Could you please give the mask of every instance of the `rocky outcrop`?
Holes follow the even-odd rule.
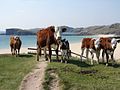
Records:
[[[14,28],[10,28],[12,29],[6,29],[6,35],[35,35],[35,33],[27,30],[18,29]]]

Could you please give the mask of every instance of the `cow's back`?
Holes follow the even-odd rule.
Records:
[[[111,49],[112,48],[111,43],[111,38],[107,37],[109,38],[104,37],[106,38],[101,37],[100,40],[100,45],[102,49]]]
[[[43,29],[37,32],[37,44],[42,47],[46,46],[48,44],[53,44],[55,42],[54,33],[55,32],[53,32],[47,28],[48,29]]]
[[[82,48],[90,48],[90,46],[92,38],[83,38],[82,43],[81,49]]]

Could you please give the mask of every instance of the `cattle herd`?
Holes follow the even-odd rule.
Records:
[[[60,50],[61,54],[61,62],[65,61],[66,64],[68,59],[69,59],[70,55],[70,48],[68,40],[62,39],[61,34],[67,30],[64,28],[62,28],[62,29],[58,27],[56,28],[53,26],[49,26],[51,27],[48,27],[38,31],[37,34],[37,61],[39,61],[39,56],[41,56],[41,51],[43,48],[44,52],[44,56],[47,61],[48,59],[50,63],[51,62],[51,58],[52,52],[51,48],[53,48],[56,53],[56,58],[58,61],[58,53]],[[95,53],[97,58],[97,61],[98,65],[100,61],[99,59],[101,50],[102,52],[102,62],[105,62],[104,60],[104,56],[106,56],[106,65],[107,67],[109,60],[109,55],[110,55],[113,62],[114,63],[115,61],[113,55],[114,55],[114,51],[116,48],[117,44],[117,40],[114,38],[105,37],[101,37],[96,39],[92,38],[83,38],[82,42],[81,49],[82,52],[80,56],[80,60],[83,61],[83,54],[86,48],[86,57],[87,61],[89,59],[88,57],[88,53],[90,52],[92,57],[91,62],[92,66],[94,63],[93,61],[94,55],[93,53]],[[10,39],[10,43],[11,51],[12,55],[14,55],[18,56],[19,54],[22,42],[18,36],[11,36]],[[49,53],[48,54],[47,56],[47,49]]]
[[[114,64],[115,61],[113,56],[114,54],[115,48],[116,50],[117,43],[117,39],[113,38],[105,37],[101,37],[96,39],[90,38],[84,38],[82,41],[81,49],[82,51],[81,56],[81,60],[82,62],[82,58],[85,48],[86,50],[86,57],[88,60],[88,53],[90,52],[92,57],[91,62],[91,64],[93,64],[93,60],[94,54],[92,53],[95,53],[97,58],[97,62],[99,65],[100,60],[99,62],[100,52],[102,49],[102,59],[104,63],[104,57],[106,54],[106,67],[108,64],[109,59],[109,55],[110,55],[113,62]]]

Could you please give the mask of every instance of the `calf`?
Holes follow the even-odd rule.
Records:
[[[61,62],[63,62],[63,60],[64,60],[66,64],[68,60],[71,55],[70,54],[70,48],[68,40],[67,41],[64,39],[62,40],[61,40],[60,44],[61,56],[62,54],[61,58]]]
[[[94,54],[92,53],[96,53],[97,61],[98,64],[99,62],[100,50],[99,46],[100,48],[100,43],[99,39],[87,38],[83,38],[81,48],[82,51],[81,55],[80,59],[81,57],[81,61],[82,61],[82,57],[85,49],[86,49],[86,57],[88,61],[88,53],[90,52],[92,56],[91,63],[92,65],[93,63]]]

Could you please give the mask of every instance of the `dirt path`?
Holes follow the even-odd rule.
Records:
[[[36,68],[26,76],[22,82],[19,90],[43,90],[43,88],[42,84],[44,80],[45,68],[47,67],[47,63],[48,62],[42,61],[38,63]]]

